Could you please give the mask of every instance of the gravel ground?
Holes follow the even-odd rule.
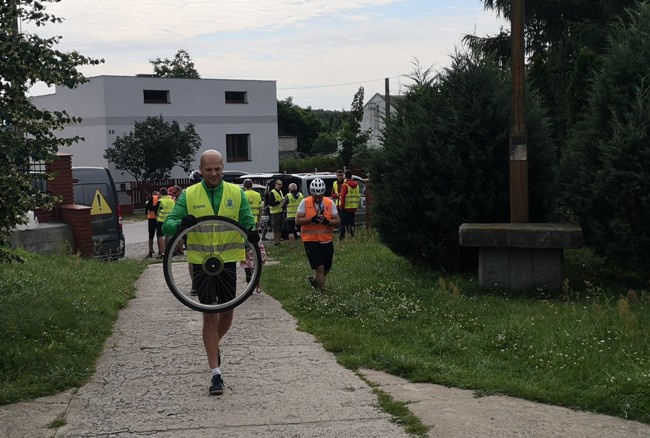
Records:
[[[139,259],[143,259],[147,257],[148,251],[148,242],[144,241],[146,242],[128,243],[127,242],[126,247],[125,256],[126,258]]]

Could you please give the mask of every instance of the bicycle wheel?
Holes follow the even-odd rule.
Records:
[[[168,242],[163,261],[164,276],[170,290],[181,303],[194,310],[210,313],[227,311],[243,303],[251,294],[255,288],[261,275],[262,261],[259,247],[248,242],[246,230],[237,222],[228,218],[219,216],[200,217],[194,226],[177,231]],[[187,248],[186,257],[174,255],[174,249],[184,241]],[[249,276],[239,264],[245,259],[251,267]]]

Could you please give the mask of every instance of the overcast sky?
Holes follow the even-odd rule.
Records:
[[[485,12],[481,0],[100,0],[64,0],[47,8],[66,20],[62,24],[50,25],[38,32],[44,35],[58,34],[63,37],[58,49],[69,51],[74,49],[85,55],[106,60],[103,65],[82,68],[85,76],[110,75],[131,75],[154,72],[149,60],[158,57],[171,59],[180,48],[188,50],[202,78],[211,78],[276,80],[279,100],[292,95],[295,103],[303,107],[331,109],[348,109],[359,86],[364,85],[366,101],[377,92],[384,93],[384,77],[390,77],[391,94],[399,94],[410,81],[403,76],[412,72],[414,58],[423,66],[439,69],[449,63],[449,55],[465,34],[495,34],[501,26],[510,25],[491,12]],[[46,87],[35,87],[34,94],[47,92]]]

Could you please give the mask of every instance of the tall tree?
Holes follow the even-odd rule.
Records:
[[[451,66],[432,78],[427,71],[413,73],[412,78],[414,83],[400,102],[399,111],[387,121],[382,146],[371,160],[370,173],[372,192],[380,195],[373,198],[373,222],[383,242],[394,252],[417,263],[435,268],[445,267],[453,269],[461,266],[461,250],[458,243],[458,228],[464,222],[508,222],[508,152],[504,145],[508,143],[511,102],[510,74],[498,66],[491,56],[461,53],[453,56]],[[530,163],[530,195],[531,219],[542,222],[548,212],[553,188],[552,159],[552,142],[549,138],[544,110],[535,93],[529,93],[527,104],[527,120]]]
[[[149,117],[144,122],[135,122],[133,131],[117,137],[112,148],[107,148],[103,157],[113,163],[117,169],[127,172],[138,182],[145,180],[158,180],[168,178],[174,166],[180,166],[187,172],[191,171],[191,166],[200,147],[201,141],[200,136],[196,133],[194,124],[190,123],[182,129],[177,121],[167,122],[161,116]]]
[[[339,133],[339,138],[341,145],[341,149],[339,153],[339,157],[341,162],[344,166],[348,166],[353,163],[353,158],[356,152],[363,155],[363,148],[367,148],[367,144],[370,134],[361,130],[361,122],[363,118],[364,106],[364,88],[361,86],[355,94],[351,105],[351,109],[347,114],[346,119]]]
[[[561,164],[565,203],[582,225],[587,243],[614,264],[650,274],[650,176],[648,172],[650,165],[650,81],[648,75],[650,60],[650,2],[639,2],[636,8],[614,26],[609,41],[609,49],[602,59],[602,66],[594,76],[593,91],[589,96],[584,116],[571,127],[567,148]]]
[[[179,78],[199,79],[200,75],[196,69],[194,63],[191,59],[189,53],[185,50],[179,49],[175,56],[172,60],[166,58],[162,61],[160,57],[150,61],[154,68],[154,73],[156,77]]]
[[[554,135],[558,144],[558,154],[564,149],[568,127],[577,121],[590,91],[593,72],[597,70],[600,64],[600,58],[605,51],[609,24],[623,16],[626,9],[634,4],[635,0],[537,0],[525,2],[525,31],[526,49],[528,56],[528,74],[531,86],[536,89],[549,107],[554,109],[551,116]],[[465,40],[474,48],[486,53],[496,54],[500,64],[507,69],[510,64],[510,31],[503,30],[494,37],[481,38],[474,36],[466,36]],[[486,9],[492,10],[509,19],[512,0],[482,0]]]
[[[0,194],[0,246],[6,243],[12,226],[22,221],[27,211],[50,204],[52,200],[41,194],[33,182],[45,176],[30,172],[30,161],[52,161],[59,149],[77,142],[80,137],[58,138],[54,132],[81,120],[63,111],[48,111],[37,109],[27,96],[28,89],[37,82],[42,82],[50,86],[59,85],[72,88],[86,80],[76,68],[80,66],[97,64],[103,61],[82,56],[77,51],[63,52],[55,49],[61,37],[42,38],[35,34],[18,32],[18,22],[31,23],[38,27],[51,23],[57,23],[63,20],[46,11],[45,4],[60,0],[24,0],[17,6],[18,1],[0,1]],[[7,253],[0,248],[0,260],[7,260]]]

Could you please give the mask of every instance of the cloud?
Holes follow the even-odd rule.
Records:
[[[153,72],[148,60],[157,57],[170,58],[181,48],[188,50],[202,77],[277,80],[279,99],[293,95],[294,102],[302,106],[333,109],[349,108],[353,95],[361,84],[366,88],[366,100],[376,92],[383,92],[383,78],[409,74],[413,69],[412,62],[416,57],[422,66],[439,68],[448,64],[450,55],[465,33],[495,33],[504,22],[483,11],[479,1],[471,0],[402,0],[398,1],[380,0],[310,1],[306,0],[206,1],[141,0],[96,2],[84,11],[80,0],[66,0],[57,5],[57,13],[68,20],[55,31],[64,36],[61,46],[63,50],[75,49],[88,56],[106,59],[102,66],[82,68],[83,73],[89,76],[105,74],[126,75]],[[390,80],[394,93],[409,80],[403,77]],[[353,84],[328,87],[321,86],[343,83]]]
[[[367,7],[376,7],[400,2],[401,0],[221,0],[106,0],[94,2],[89,7],[88,0],[67,0],[47,8],[52,12],[75,22],[68,30],[68,36],[83,35],[93,43],[117,43],[130,41],[135,38],[146,41],[188,39],[204,35],[262,29],[276,30],[319,17],[342,15]]]

